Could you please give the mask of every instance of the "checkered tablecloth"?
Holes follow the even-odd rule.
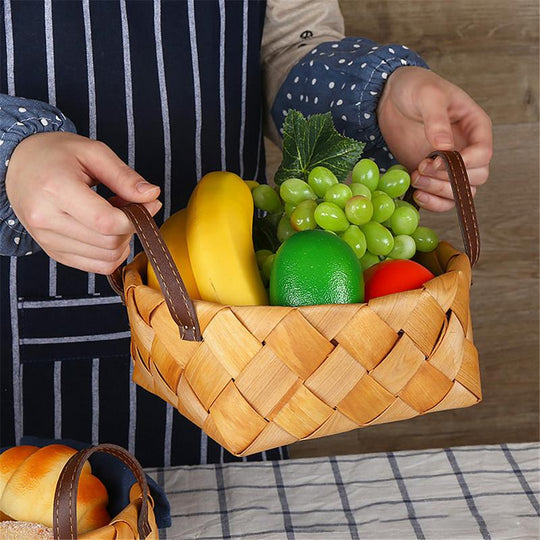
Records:
[[[267,462],[249,462],[146,470],[164,488],[171,504],[172,527],[161,531],[161,539],[234,539],[239,538],[301,540],[338,539],[477,539],[539,539],[540,444],[530,443],[370,454]]]

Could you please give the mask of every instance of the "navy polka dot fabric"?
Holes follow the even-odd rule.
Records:
[[[326,42],[313,49],[292,69],[277,95],[272,111],[272,116],[281,134],[284,119],[289,109],[295,109],[307,116],[318,113],[331,112],[337,130],[348,136],[366,142],[364,157],[369,157],[375,160],[383,171],[396,161],[386,146],[378,126],[376,115],[376,108],[385,83],[394,70],[403,66],[418,66],[427,68],[426,64],[416,53],[402,45],[389,45],[381,46],[370,40],[350,37],[337,42]]]

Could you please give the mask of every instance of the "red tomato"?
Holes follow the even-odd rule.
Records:
[[[429,270],[417,262],[410,260],[388,260],[376,264],[369,268],[364,272],[365,289],[365,303],[371,299],[390,294],[419,288],[426,282],[435,277]]]

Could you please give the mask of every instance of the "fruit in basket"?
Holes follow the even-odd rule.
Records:
[[[179,272],[183,282],[189,294],[192,299],[200,299],[200,295],[191,266],[188,251],[186,239],[186,223],[187,213],[186,209],[181,209],[169,217],[163,224],[160,229],[161,234],[170,252],[174,262]],[[147,266],[147,284],[151,287],[159,291],[160,287],[152,265],[148,261]]]
[[[188,250],[194,277],[202,299],[222,304],[237,305],[261,305],[268,304],[268,297],[257,264],[252,236],[253,212],[254,208],[252,194],[247,184],[238,175],[228,172],[210,172],[201,179],[192,193],[187,206],[186,238]]]
[[[337,304],[362,302],[364,297],[362,272],[359,260],[350,246],[343,240],[331,232],[320,230],[306,230],[294,234],[281,245],[275,256],[270,277],[270,301],[271,305],[293,306],[323,304]]]
[[[421,287],[424,283],[435,277],[429,270],[417,262],[410,260],[388,260],[377,263],[363,272],[365,284],[365,301],[382,296],[414,289]]]

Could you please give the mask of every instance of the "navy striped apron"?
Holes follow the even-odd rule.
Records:
[[[247,179],[264,180],[265,167],[262,137],[260,47],[266,2],[242,0],[170,1],[32,1],[4,0],[0,28],[0,92],[45,101],[57,106],[77,127],[79,133],[103,141],[140,174],[162,188],[163,208],[156,218],[158,223],[186,204],[190,193],[199,177],[210,170],[232,170]],[[24,258],[0,257],[2,386],[1,445],[12,444],[25,435],[53,438],[70,438],[91,443],[112,442],[128,448],[146,466],[185,464],[226,461],[235,459],[162,400],[132,384],[128,324],[125,310],[103,276],[84,273],[53,262],[42,252]],[[281,449],[249,459],[281,458]]]

